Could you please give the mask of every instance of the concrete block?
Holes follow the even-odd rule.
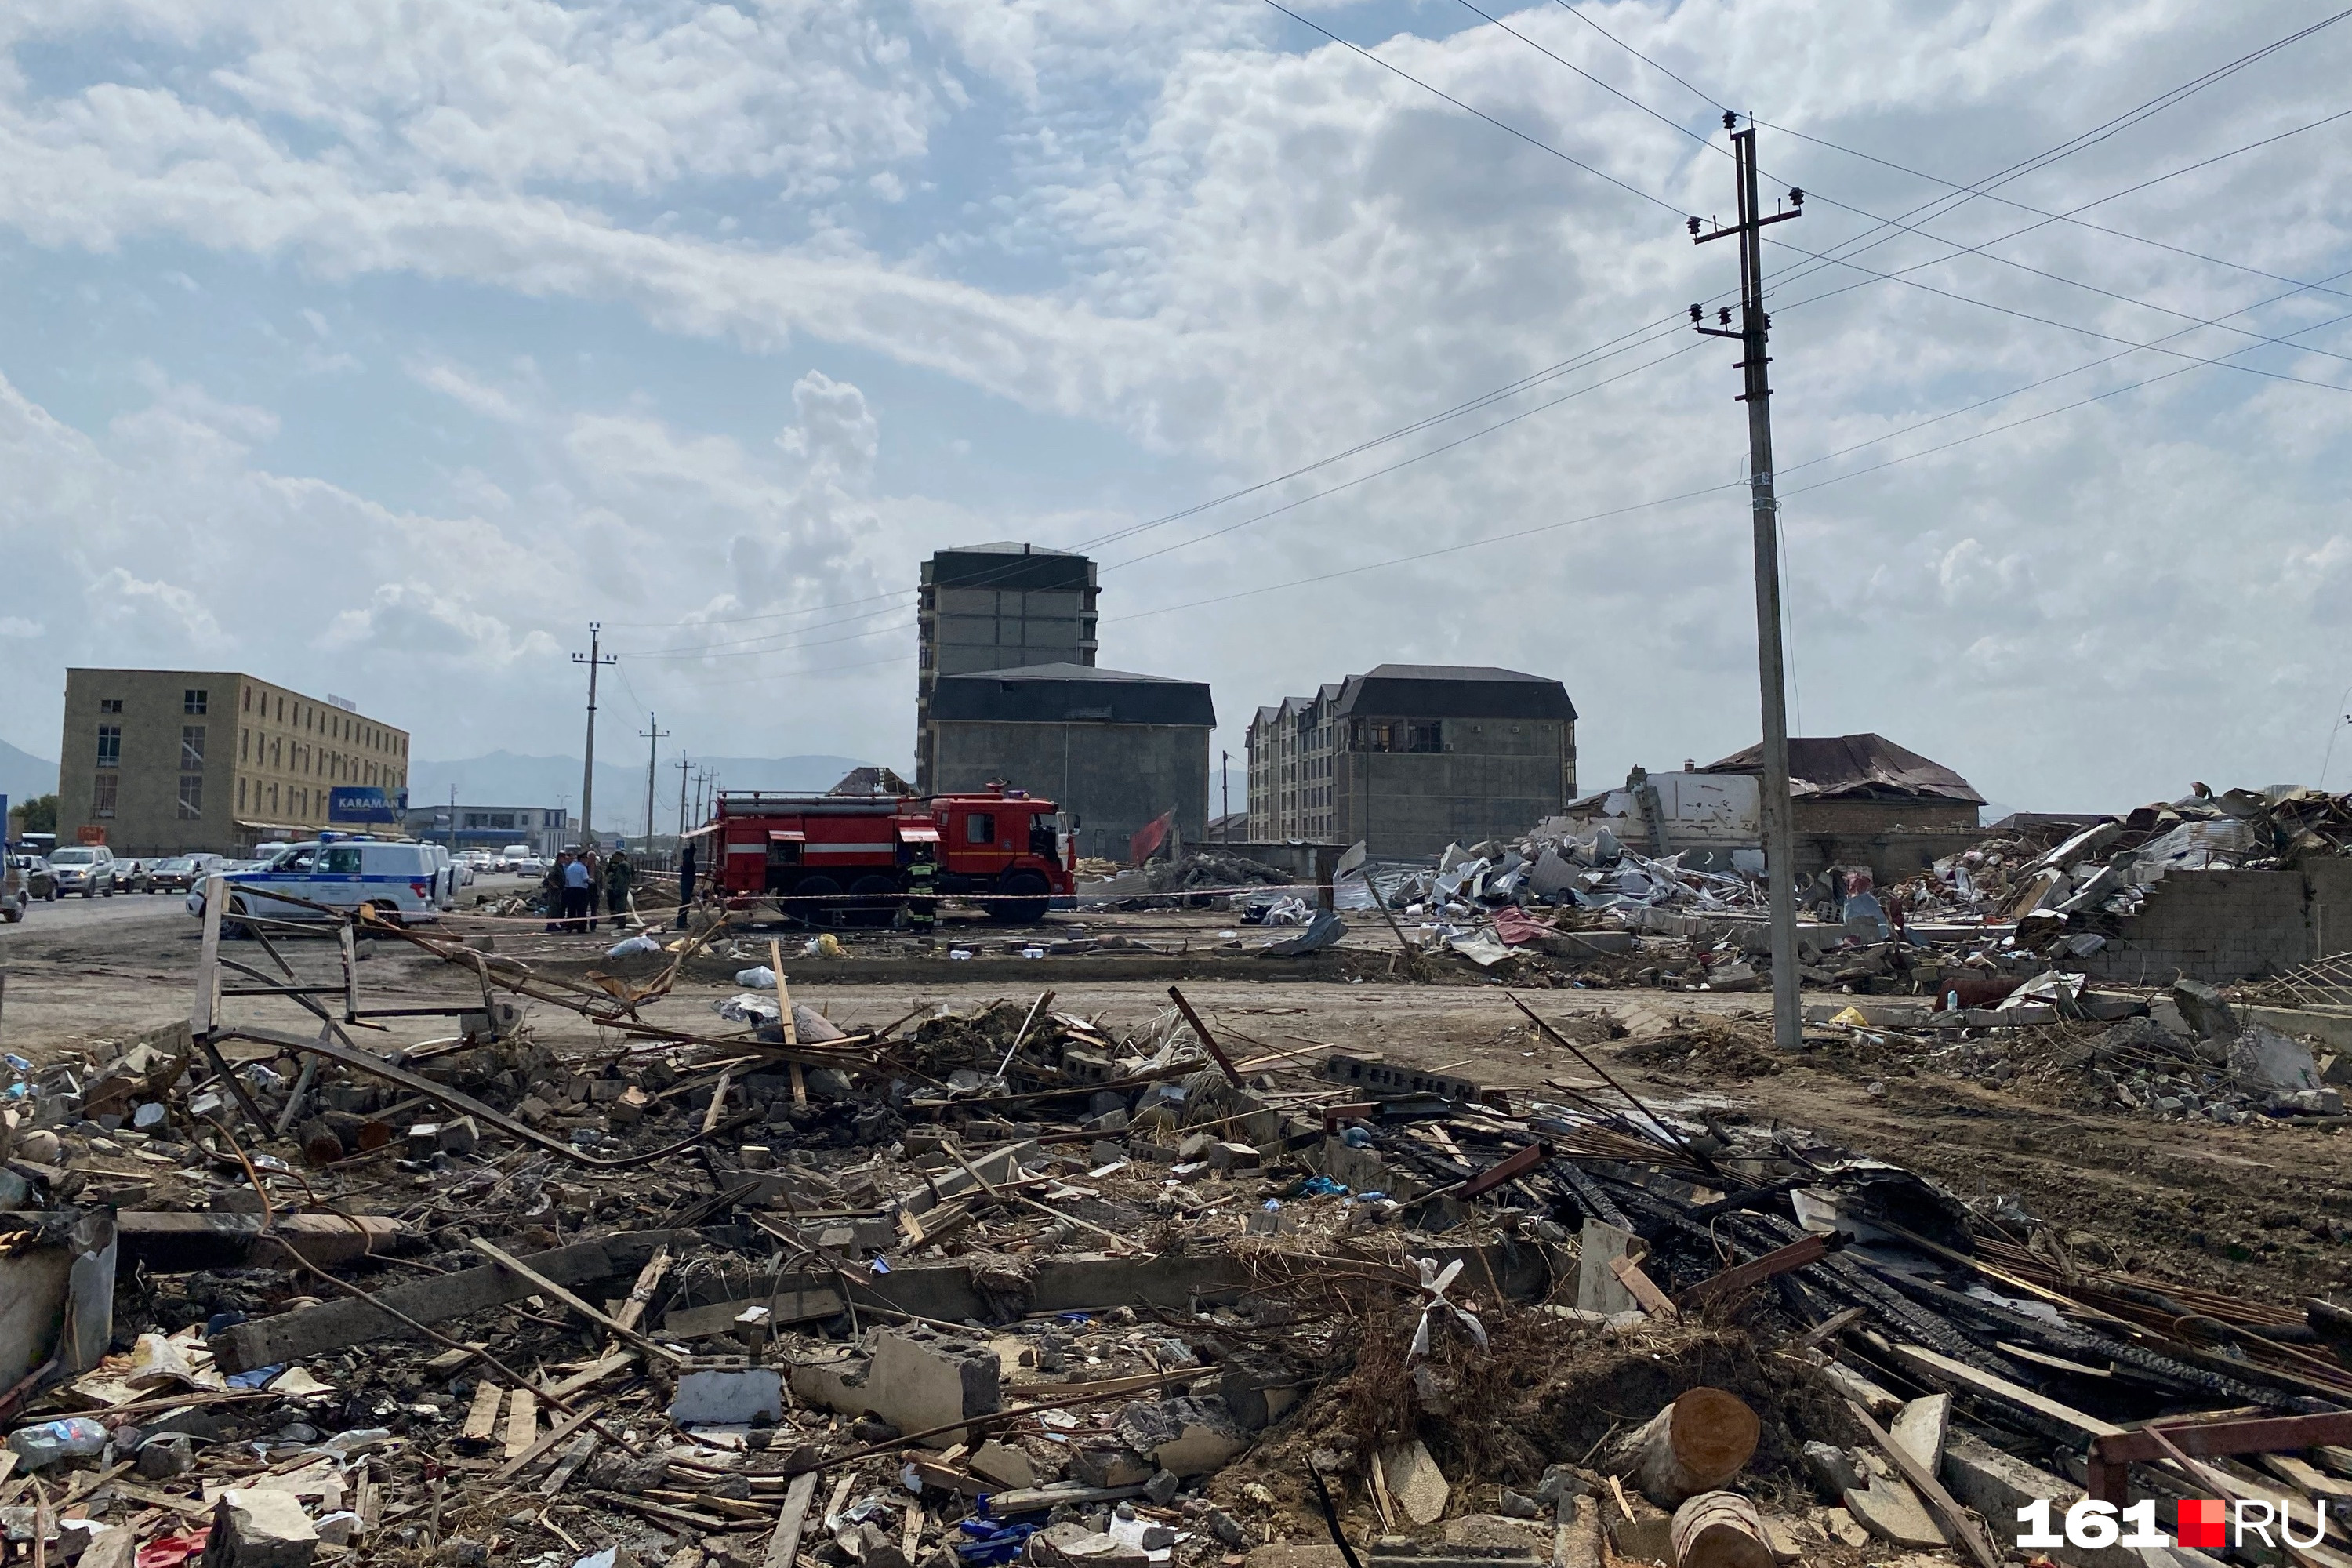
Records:
[[[711,1358],[734,1363],[693,1367],[681,1373],[669,1411],[670,1419],[680,1426],[747,1425],[762,1415],[780,1421],[783,1412],[782,1378],[774,1368],[742,1364],[739,1358]]]
[[[1247,1447],[1250,1440],[1217,1395],[1200,1398],[1185,1396],[1134,1401],[1122,1410],[1117,1426],[1119,1436],[1136,1452],[1150,1456],[1158,1467],[1183,1478],[1220,1469]]]
[[[1147,1458],[1122,1446],[1097,1442],[1072,1447],[1070,1477],[1091,1489],[1110,1489],[1148,1485],[1155,1468]]]
[[[204,1568],[310,1568],[320,1543],[319,1535],[299,1500],[289,1491],[235,1489],[220,1493],[203,1561]]]
[[[1419,1439],[1384,1450],[1379,1457],[1387,1488],[1400,1510],[1417,1525],[1429,1525],[1442,1516],[1450,1494],[1450,1485],[1425,1447]]]
[[[877,1331],[871,1351],[805,1359],[793,1366],[793,1391],[803,1399],[849,1415],[873,1414],[906,1433],[923,1431],[1002,1408],[1001,1361],[986,1343],[952,1337],[918,1325]],[[941,1446],[959,1440],[959,1434],[951,1430],[925,1440]]]
[[[991,1439],[973,1452],[965,1466],[976,1475],[1008,1489],[1025,1489],[1038,1486],[1040,1479],[1034,1464],[1024,1451],[999,1439]]]

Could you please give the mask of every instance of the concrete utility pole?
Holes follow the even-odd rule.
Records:
[[[688,816],[689,803],[688,798],[688,776],[691,764],[688,757],[681,755],[677,763],[681,773],[678,816],[678,838],[681,850],[688,826]],[[677,863],[674,854],[673,866]]]
[[[1230,751],[1220,750],[1220,783],[1222,797],[1220,841],[1230,841]]]
[[[646,837],[645,852],[649,854],[655,829],[655,807],[656,764],[656,759],[659,739],[667,737],[670,732],[659,729],[653,713],[648,713],[648,731],[640,732],[640,737],[649,739],[647,782],[646,802]]]
[[[589,677],[583,772],[582,826],[583,842],[593,843],[593,804],[597,677],[600,667],[618,663],[614,656],[600,656],[600,623],[591,623],[592,648],[588,655],[572,654],[572,663],[586,665]]]
[[[1687,221],[1695,244],[1736,236],[1739,242],[1741,297],[1739,327],[1730,329],[1728,309],[1718,310],[1718,327],[1706,327],[1701,305],[1690,306],[1692,322],[1701,333],[1739,341],[1745,381],[1739,399],[1748,405],[1755,586],[1762,720],[1760,801],[1769,895],[1776,1047],[1788,1052],[1801,1049],[1801,1023],[1796,950],[1793,853],[1777,518],[1769,402],[1769,318],[1764,309],[1759,228],[1801,216],[1802,191],[1790,190],[1786,209],[1762,216],[1759,200],[1754,125],[1741,132],[1732,112],[1725,111],[1735,155],[1738,222],[1706,230],[1696,216]]]

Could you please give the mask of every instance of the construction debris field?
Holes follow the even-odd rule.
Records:
[[[2310,1459],[2213,1460],[2235,1484],[2308,1499],[2352,1487],[2352,1323],[2328,1303],[2352,1286],[2352,1201],[2334,1090],[2303,1087],[2249,1114],[2222,1062],[2258,998],[2192,987],[2075,994],[1993,1014],[1924,1012],[1928,958],[1823,942],[1802,1051],[1774,1049],[1764,994],[1684,982],[1709,967],[1680,939],[1597,947],[1572,921],[1498,966],[1415,945],[1391,918],[1279,960],[1225,908],[1090,909],[1011,929],[953,912],[935,933],[812,932],[714,915],[589,934],[476,912],[417,933],[345,916],[242,941],[173,903],[100,908],[2,933],[14,1215],[0,1261],[103,1252],[115,1274],[107,1343],[77,1340],[88,1300],[62,1283],[53,1344],[25,1351],[0,1500],[49,1561],[172,1568],[174,1541],[215,1568],[304,1568],[315,1562],[671,1568],[1150,1568],[1158,1563],[1333,1568],[1358,1542],[1372,1566],[1861,1563],[1924,1552],[1990,1568],[2012,1497],[2084,1485],[2182,1496],[2180,1480],[2126,1446],[2146,1423],[2282,1416]]]
[[[1676,1031],[1588,1046],[1606,1060],[1628,1054],[1627,1079],[1666,1106],[1685,1102],[1728,1117],[1814,1128],[1853,1150],[1907,1165],[1969,1197],[2012,1192],[2032,1211],[2129,1268],[2281,1301],[2352,1284],[2352,1153],[2334,1128],[2164,1122],[2070,1106],[2056,1088],[2024,1078],[2003,1088],[1905,1060],[1864,1040],[1822,1038],[1798,1061],[1774,1059],[1763,996],[1553,989],[1538,1004],[1548,1018],[1611,1017],[1635,998],[1727,1030]],[[1538,1089],[1548,1077],[1584,1077],[1574,1059],[1540,1043],[1495,984],[1318,983],[1279,974],[1259,981],[1203,980],[1185,988],[1207,1016],[1255,1049],[1311,1060],[1327,1048],[1359,1049],[1508,1089]],[[10,977],[5,1013],[12,1049],[30,1057],[132,1035],[185,1016],[199,934],[174,902],[168,915],[136,905],[64,932],[32,924],[0,931]],[[853,1031],[922,1006],[961,1008],[1024,994],[1030,973],[877,994],[875,982],[830,980],[824,963],[796,965],[793,994]],[[1060,982],[1051,961],[1027,966],[1036,984],[1055,984],[1057,1009],[1134,1026],[1166,1005],[1166,980]],[[377,942],[365,946],[372,985],[389,1001],[409,1005],[465,995],[468,983],[446,965]],[[1200,911],[1155,911],[1147,916],[1059,917],[1028,932],[1149,931],[1213,954],[1231,919]],[[593,967],[609,942],[532,932],[508,943],[546,952],[557,967]],[[591,1052],[610,1042],[560,1013],[542,1024],[539,1037],[557,1050]],[[698,1007],[741,989],[725,981],[680,984],[676,1000]],[[1364,938],[1350,937],[1369,973],[1383,969],[1385,953]]]

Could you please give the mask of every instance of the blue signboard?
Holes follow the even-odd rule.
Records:
[[[330,790],[329,820],[341,823],[395,824],[402,820],[406,809],[407,794],[404,790],[391,792],[373,786],[335,787]]]

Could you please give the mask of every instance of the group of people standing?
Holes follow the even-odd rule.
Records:
[[[636,872],[625,851],[618,848],[603,858],[593,847],[562,851],[542,879],[549,931],[593,931],[598,924],[600,904],[616,931],[637,919],[633,899]]]

